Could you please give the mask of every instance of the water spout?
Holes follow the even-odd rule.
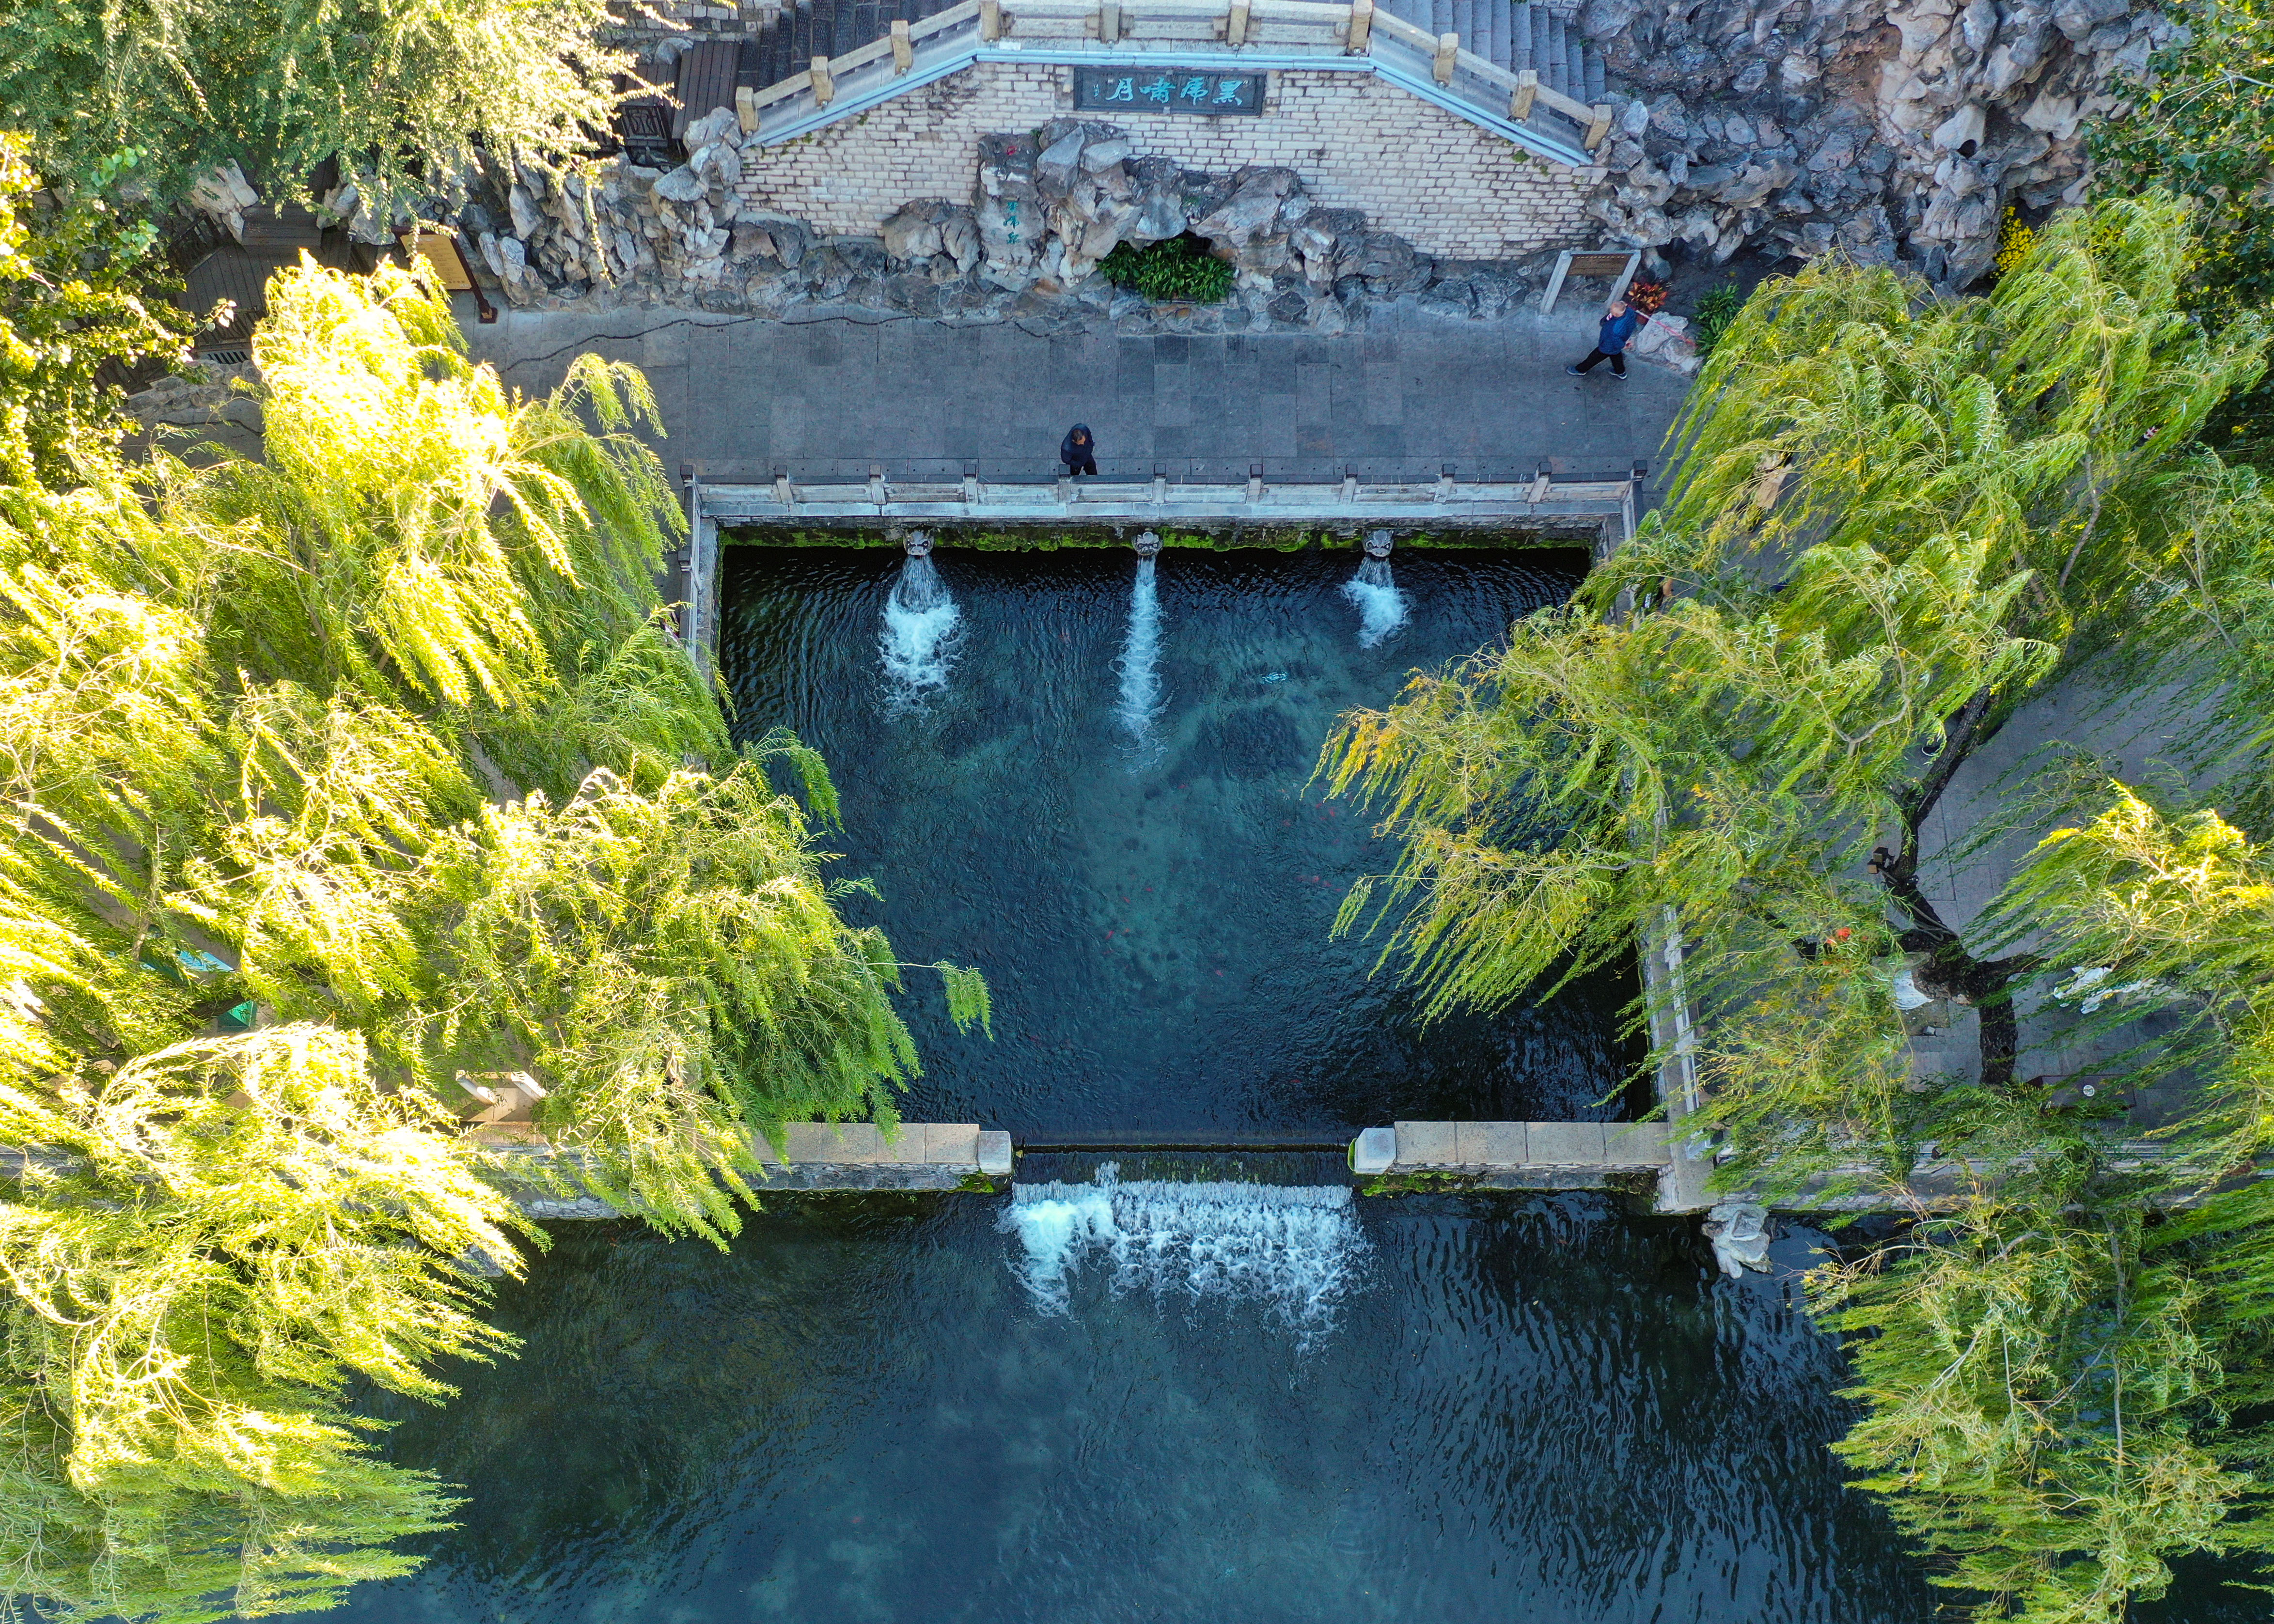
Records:
[[[1343,594],[1359,607],[1361,617],[1359,641],[1361,647],[1372,648],[1379,645],[1404,624],[1409,615],[1406,600],[1395,585],[1389,558],[1392,541],[1388,530],[1375,530],[1367,536],[1364,545],[1366,556],[1355,578],[1343,586]]]
[[[1140,556],[1132,594],[1127,630],[1118,664],[1120,678],[1119,720],[1133,738],[1141,743],[1164,707],[1157,670],[1160,619],[1156,573],[1159,538],[1149,530],[1138,537],[1135,545]]]
[[[1026,1258],[1019,1272],[1040,1307],[1054,1313],[1069,1310],[1071,1274],[1093,1259],[1111,1264],[1115,1294],[1141,1289],[1261,1301],[1306,1339],[1329,1328],[1367,1249],[1347,1185],[1302,1187],[1225,1182],[1119,1181],[1117,1163],[1106,1163],[1090,1184],[1017,1184],[1002,1227],[1019,1235]]]
[[[945,688],[959,640],[960,613],[930,560],[931,538],[928,532],[915,530],[902,542],[907,559],[884,607],[879,651],[892,694],[897,701],[912,702]]]

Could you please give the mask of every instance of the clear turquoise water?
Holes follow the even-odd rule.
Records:
[[[1498,1019],[1454,1018],[1424,1032],[1412,996],[1374,968],[1379,942],[1329,937],[1350,882],[1389,862],[1361,807],[1323,798],[1309,783],[1321,741],[1344,710],[1389,703],[1414,668],[1434,669],[1501,637],[1517,615],[1568,596],[1586,560],[1573,552],[1406,555],[1394,564],[1408,618],[1383,642],[1366,646],[1362,607],[1345,595],[1356,556],[1168,551],[1158,564],[1157,715],[1140,740],[1123,721],[1122,690],[1136,561],[1126,552],[938,553],[934,563],[960,617],[944,685],[910,698],[879,657],[884,608],[902,564],[897,552],[734,548],[727,553],[721,663],[747,736],[785,723],[825,753],[846,802],[842,872],[873,878],[884,902],[848,899],[848,914],[885,925],[901,959],[976,962],[993,983],[998,1038],[958,1037],[922,981],[910,1008],[929,1071],[907,1100],[910,1119],[975,1121],[1025,1134],[1116,1129],[1337,1133],[1398,1118],[1570,1119],[1621,1116],[1619,1011],[1633,995],[1630,974],[1604,974]]]
[[[419,1577],[358,1591],[348,1619],[527,1624],[1028,1620],[1040,1624],[1516,1620],[1909,1624],[1931,1616],[1928,1591],[1871,1504],[1844,1488],[1825,1443],[1841,1423],[1835,1351],[1799,1318],[1788,1281],[1718,1282],[1689,1224],[1626,1218],[1602,1198],[1361,1199],[1357,1277],[1328,1334],[1303,1342],[1258,1298],[1140,1287],[1117,1297],[1103,1268],[1073,1270],[1066,1312],[1043,1312],[1016,1274],[1020,1243],[998,1227],[1008,1198],[789,1198],[724,1255],[619,1226],[567,1226],[529,1282],[504,1294],[503,1321],[526,1342],[517,1362],[471,1374],[458,1402],[406,1420],[393,1452],[472,1486],[465,1522]],[[1809,1236],[1779,1243],[1784,1262],[1805,1261]]]
[[[417,1577],[358,1590],[341,1617],[356,1624],[999,1623],[1925,1624],[1937,1598],[1824,1446],[1845,1424],[1837,1350],[1798,1313],[1792,1274],[1822,1237],[1792,1228],[1776,1244],[1779,1275],[1721,1280],[1690,1222],[1632,1217],[1605,1197],[1348,1197],[1332,1157],[1126,1157],[1112,1202],[1098,1188],[1100,1156],[1031,1156],[1013,1196],[776,1197],[727,1253],[622,1225],[571,1225],[499,1306],[522,1356],[463,1373],[463,1396],[441,1410],[404,1407],[389,1453],[466,1486],[463,1522]],[[907,1113],[1050,1132],[1331,1133],[1399,1116],[1548,1117],[1614,1115],[1623,977],[1603,975],[1532,1008],[1424,1029],[1363,944],[1326,939],[1342,889],[1385,859],[1359,816],[1306,790],[1317,742],[1334,714],[1502,634],[1508,617],[1569,591],[1576,558],[1399,559],[1405,624],[1367,646],[1348,558],[1170,554],[1158,568],[1157,710],[1141,740],[1122,720],[1133,567],[1126,554],[941,555],[960,618],[944,683],[912,704],[887,681],[878,641],[895,556],[787,552],[731,557],[725,659],[746,732],[787,722],[827,751],[847,801],[844,871],[874,876],[901,957],[978,961],[996,985],[998,1041],[955,1038],[930,1001],[914,1017],[930,1064]],[[1259,1180],[1326,1194],[1197,1204],[1141,1181]],[[2174,1624],[2235,1624],[2263,1608],[2231,1592],[2142,1611]]]

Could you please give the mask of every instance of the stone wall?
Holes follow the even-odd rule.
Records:
[[[1272,72],[1261,117],[1205,118],[1164,115],[1129,121],[1127,132],[1136,150],[1187,169],[1227,175],[1252,166],[1294,169],[1314,205],[1364,211],[1374,229],[1396,233],[1429,254],[1475,259],[1509,259],[1599,236],[1584,207],[1601,172],[1547,164],[1489,132],[1372,76],[1322,70]],[[912,199],[970,199],[980,138],[989,132],[1032,130],[1073,107],[1070,67],[983,62],[784,147],[744,149],[740,192],[747,206],[805,219],[825,234],[875,235],[886,217]]]
[[[958,170],[897,169],[865,194],[827,195],[834,164],[817,167],[812,191],[780,199],[749,184],[770,151],[745,145],[733,111],[721,109],[689,126],[689,162],[666,174],[614,160],[593,179],[524,170],[502,195],[480,186],[451,213],[510,303],[542,308],[636,301],[781,315],[796,306],[861,306],[953,321],[1076,322],[1096,314],[1174,331],[1342,330],[1361,320],[1370,302],[1413,297],[1441,315],[1498,318],[1540,288],[1541,264],[1431,254],[1358,208],[1329,206],[1290,166],[1243,164],[1229,172],[1194,169],[1143,147],[1143,132],[1065,117],[1033,131],[981,133]],[[1096,267],[1118,244],[1141,247],[1188,231],[1207,240],[1237,271],[1235,296],[1219,305],[1155,307],[1110,285]],[[876,198],[926,188],[937,175],[949,196],[908,199],[877,221]],[[1579,184],[1563,181],[1562,219],[1576,219]]]
[[[476,183],[421,217],[455,219],[515,304],[634,300],[778,313],[798,303],[865,304],[947,320],[1159,319],[1091,274],[1110,247],[1195,230],[1239,269],[1237,306],[1173,317],[1190,331],[1348,326],[1371,299],[1413,296],[1445,314],[1496,315],[1539,282],[1541,252],[1609,240],[1646,249],[1653,273],[1674,256],[1721,263],[1741,251],[1905,263],[1943,288],[1965,288],[1991,267],[2006,208],[2037,214],[2084,195],[2086,127],[2115,105],[2112,79],[2141,69],[2175,25],[2125,0],[1583,0],[1579,23],[1613,66],[1615,121],[1599,168],[1555,167],[1422,98],[1360,71],[1274,70],[1259,117],[1133,117],[1122,130],[1073,121],[1069,67],[1017,62],[978,63],[787,143],[760,146],[723,109],[688,131],[688,163],[665,174],[615,160],[585,180],[541,172]],[[1041,149],[1088,130],[1057,164]],[[1035,219],[1011,222],[1005,199],[1033,204]],[[728,7],[710,4],[697,21],[727,26]]]

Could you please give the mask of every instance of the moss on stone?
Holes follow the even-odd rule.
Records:
[[[1144,526],[1093,526],[1072,530],[985,530],[927,526],[937,551],[1039,552],[1081,549],[1127,549]],[[1164,530],[1159,532],[1164,548],[1218,552],[1247,551],[1359,553],[1363,531],[1339,532],[1312,528],[1259,526],[1214,530]],[[762,524],[721,527],[720,538],[724,545],[763,547],[898,548],[902,530],[814,529]],[[1533,531],[1452,531],[1398,534],[1395,538],[1400,550],[1568,550],[1585,544],[1575,538]]]

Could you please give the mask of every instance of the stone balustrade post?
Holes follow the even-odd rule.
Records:
[[[1369,54],[1371,28],[1374,10],[1374,0],[1352,0],[1351,14],[1347,26],[1347,54],[1364,56]]]

